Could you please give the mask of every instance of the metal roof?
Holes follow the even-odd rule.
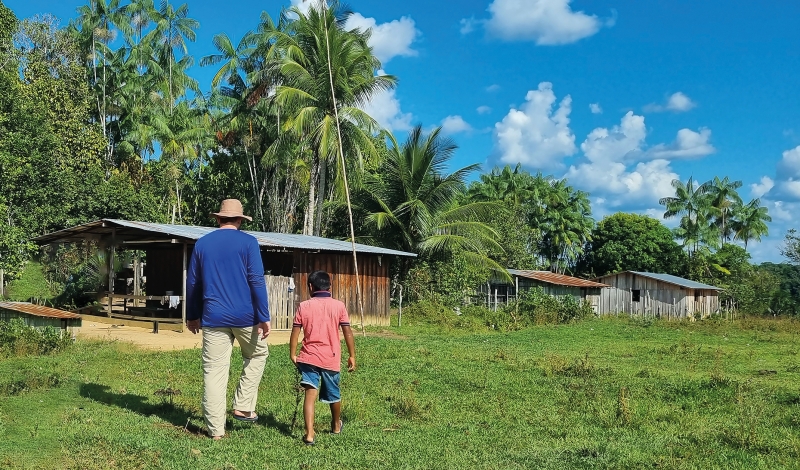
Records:
[[[698,289],[715,290],[720,291],[724,289],[717,287],[668,274],[655,273],[632,271],[625,271],[627,272],[644,277],[656,280],[691,289]],[[610,274],[597,279],[601,279],[624,273],[617,273],[615,274]]]
[[[538,281],[561,286],[589,288],[599,288],[610,287],[608,285],[575,277],[554,273],[547,271],[517,270],[513,269],[506,270],[512,275],[533,279]]]
[[[118,239],[124,241],[158,241],[169,242],[171,238],[194,241],[217,228],[211,227],[165,224],[114,219],[104,219],[36,237],[34,241],[41,244],[87,240],[110,235],[115,228]],[[257,239],[260,246],[264,247],[297,249],[317,251],[351,252],[351,242],[306,235],[248,231],[244,231]],[[356,251],[360,253],[416,257],[417,254],[356,243]]]
[[[26,302],[0,302],[0,309],[10,310],[18,312],[41,317],[67,319],[78,319],[83,318],[79,315],[71,312],[44,306],[37,305]]]

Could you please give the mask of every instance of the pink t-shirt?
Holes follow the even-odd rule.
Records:
[[[339,371],[341,367],[341,344],[339,334],[340,325],[350,326],[350,321],[345,304],[337,299],[333,299],[328,292],[318,292],[313,294],[312,298],[299,304],[293,323],[293,327],[301,327],[304,333],[301,350],[297,358],[298,362],[312,365],[328,370]]]

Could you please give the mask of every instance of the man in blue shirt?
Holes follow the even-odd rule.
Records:
[[[230,365],[230,358],[234,338],[240,345],[244,365],[233,402],[233,418],[254,423],[258,418],[255,409],[259,385],[268,355],[267,337],[270,332],[270,318],[263,266],[258,243],[254,237],[238,230],[243,219],[253,220],[243,214],[241,202],[235,199],[223,200],[219,213],[213,213],[221,228],[202,237],[196,242],[190,261],[187,276],[187,327],[194,334],[203,329],[203,368],[204,376],[203,413],[209,436],[216,440],[224,437],[227,399],[226,395]]]

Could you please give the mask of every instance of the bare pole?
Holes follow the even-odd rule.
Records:
[[[354,227],[351,202],[349,187],[342,144],[342,137],[338,113],[338,107],[334,90],[332,75],[331,59],[328,28],[326,23],[325,35],[326,39],[327,62],[329,74],[329,78],[338,138],[338,147],[341,164],[341,169],[343,177],[349,218],[352,252],[353,256],[354,270],[356,278],[357,298],[359,307],[361,323],[362,335],[366,336],[363,301],[362,297],[355,242]]]

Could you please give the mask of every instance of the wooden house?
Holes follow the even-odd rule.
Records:
[[[512,281],[503,280],[495,278],[488,283],[481,290],[482,295],[486,296],[486,302],[489,307],[496,308],[498,304],[504,304],[516,299],[518,294],[535,287],[542,288],[546,294],[554,296],[564,296],[569,295],[575,297],[579,301],[588,300],[592,305],[593,309],[597,312],[596,308],[599,302],[601,290],[608,287],[606,284],[561,274],[543,271],[507,269]]]
[[[0,303],[0,321],[9,321],[16,318],[23,319],[28,326],[38,328],[43,328],[49,326],[62,331],[71,335],[75,334],[77,329],[81,327],[82,319],[80,315],[73,313],[49,307],[37,305],[26,302],[15,302],[5,301]]]
[[[197,239],[217,228],[104,219],[35,238],[38,244],[78,242],[95,242],[105,257],[105,288],[98,296],[106,316],[130,320],[153,321],[156,332],[160,322],[170,329],[182,329],[186,315],[185,293],[187,264]],[[296,305],[308,298],[307,277],[312,271],[325,270],[331,274],[333,295],[347,304],[353,323],[360,323],[360,312],[353,266],[352,247],[350,242],[304,235],[246,231],[257,239],[261,249],[273,328],[279,330],[290,329]],[[400,256],[415,257],[415,254],[356,243],[365,325],[389,325],[390,293],[389,265],[393,258]],[[115,269],[114,257],[122,250],[136,250],[144,253],[144,269],[134,262],[133,266]]]
[[[721,288],[693,281],[672,275],[632,271],[628,271],[599,277],[596,281],[610,285],[610,289],[603,289],[600,295],[599,314],[628,314],[670,318],[704,317],[719,312],[719,301],[718,294]]]

